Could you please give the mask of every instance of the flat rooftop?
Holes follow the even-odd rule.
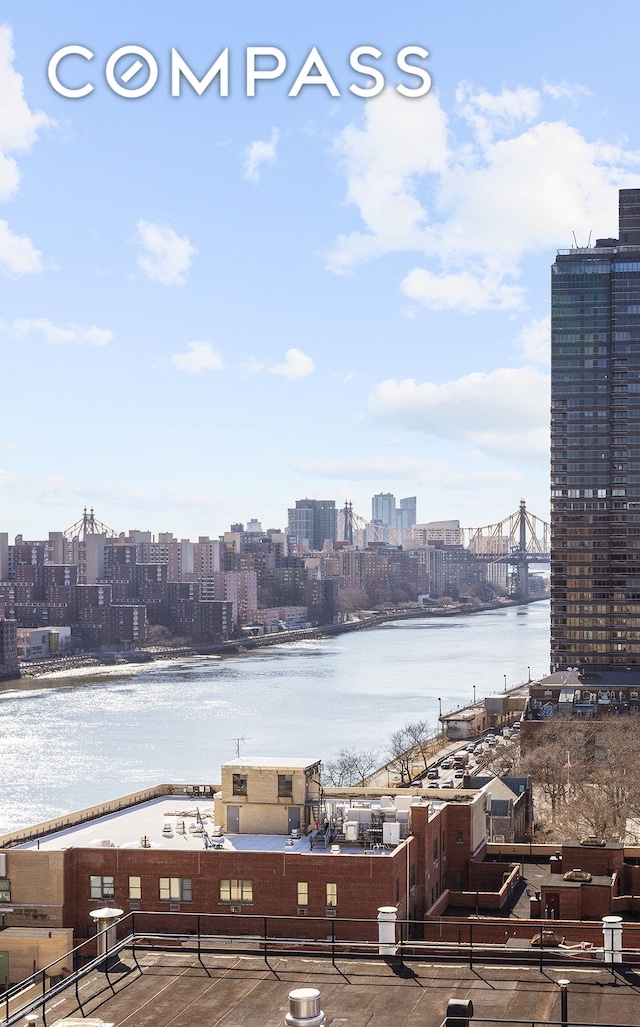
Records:
[[[258,834],[228,834],[213,838],[213,801],[180,796],[167,796],[150,800],[55,832],[15,847],[21,849],[59,851],[71,848],[98,848],[109,847],[196,851],[205,849],[202,825],[217,847],[230,851],[284,851],[303,854],[311,852],[315,855],[334,854],[330,848],[325,849],[324,842],[317,839],[314,844],[308,835],[295,840],[286,835]],[[386,856],[395,849],[395,845],[370,848],[342,842],[340,848],[340,855],[366,855]],[[202,823],[198,821],[198,812]]]
[[[289,757],[285,758],[269,757],[242,757],[231,761],[227,761],[221,766],[226,767],[269,769],[306,769],[321,763],[321,757],[311,758],[295,758]]]
[[[149,1024],[159,1027],[191,1023],[204,1027],[277,1027],[284,1024],[290,990],[317,987],[328,1024],[334,1027],[386,1027],[397,1022],[412,1027],[441,1027],[449,999],[472,999],[475,1019],[484,1027],[495,1021],[543,1024],[560,1021],[560,979],[568,979],[568,1013],[570,1024],[614,1024],[639,1027],[638,976],[631,971],[615,976],[603,968],[582,969],[575,965],[546,967],[543,974],[533,966],[456,964],[420,960],[400,966],[380,957],[364,960],[331,959],[272,955],[266,961],[258,955],[204,954],[199,958],[185,947],[176,951],[138,952],[138,968],[127,949],[122,952],[119,972],[89,974],[78,991],[83,1010],[79,1011],[74,987],[54,995],[46,1016],[48,1024],[82,1016],[82,1023]]]

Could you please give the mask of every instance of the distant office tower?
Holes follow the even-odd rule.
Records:
[[[411,527],[416,523],[416,514],[417,502],[416,497],[409,497],[400,500],[400,506],[396,507],[396,500],[394,495],[389,493],[382,493],[372,496],[372,523],[391,529],[395,534],[385,538],[385,542],[391,540],[404,542],[408,535]]]
[[[389,527],[396,528],[396,504],[395,495],[388,493],[381,493],[373,496],[372,501],[372,520],[376,523]]]
[[[595,247],[560,250],[552,269],[551,580],[551,667],[582,666],[640,669],[640,189],[622,189],[619,196],[619,239],[597,239]]]
[[[307,540],[313,550],[322,550],[325,541],[335,541],[337,528],[335,500],[319,500],[305,499],[296,501],[296,506],[288,510],[288,525],[287,534],[295,538],[299,541]]]
[[[403,540],[409,534],[410,530],[416,522],[417,518],[417,501],[416,497],[408,497],[400,500],[400,507],[397,511],[397,523],[402,535]]]

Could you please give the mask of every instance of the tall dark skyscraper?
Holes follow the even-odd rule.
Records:
[[[554,670],[570,666],[635,670],[640,676],[640,189],[622,189],[619,196],[619,238],[597,239],[594,247],[559,250],[552,271],[551,526],[551,660]]]
[[[295,508],[289,509],[287,533],[295,538],[308,540],[314,550],[322,550],[325,541],[332,541],[336,539],[336,509],[334,500],[324,500],[305,499],[296,501]]]

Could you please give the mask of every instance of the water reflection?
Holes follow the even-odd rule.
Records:
[[[477,697],[504,689],[504,673],[510,686],[527,678],[527,665],[538,675],[547,672],[549,644],[548,603],[536,603],[526,608],[441,619],[393,622],[380,628],[327,639],[279,646],[267,651],[232,658],[165,661],[125,670],[114,666],[101,674],[79,672],[35,682],[12,684],[0,694],[0,832],[78,808],[160,781],[217,782],[220,763],[235,757],[235,738],[246,736],[242,754],[330,758],[340,747],[383,748],[391,732],[411,720],[427,718],[435,725],[440,695],[444,711],[471,700],[475,684]]]

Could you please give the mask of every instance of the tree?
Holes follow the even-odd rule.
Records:
[[[392,733],[388,747],[388,765],[400,775],[401,784],[409,784],[411,781],[411,757],[413,746],[411,735],[405,726]]]
[[[330,760],[323,766],[323,775],[325,784],[337,787],[365,787],[367,778],[376,768],[380,759],[378,750],[352,750],[343,748]]]
[[[415,755],[420,757],[423,761],[425,772],[428,765],[428,756],[434,752],[435,742],[433,731],[427,720],[422,720],[413,723],[407,724],[404,730],[414,750]]]

